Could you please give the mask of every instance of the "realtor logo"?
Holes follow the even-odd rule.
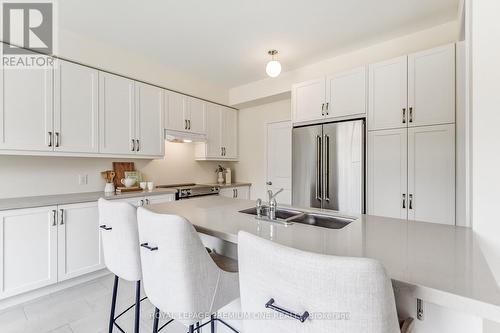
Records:
[[[3,41],[9,44],[4,47],[4,54],[27,54],[31,53],[28,49],[47,54],[52,54],[53,48],[53,3],[3,3]]]
[[[45,67],[53,64],[52,59],[40,54],[52,55],[54,52],[54,10],[52,1],[31,2],[13,1],[6,1],[2,2],[3,54],[2,62],[4,66],[11,67],[23,67],[27,68],[38,67]]]

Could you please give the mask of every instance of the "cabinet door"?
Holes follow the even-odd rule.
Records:
[[[222,123],[223,122],[222,117],[223,112],[222,107],[214,104],[207,104],[206,115],[206,126],[207,138],[206,149],[205,153],[207,158],[219,158],[223,157],[223,148],[222,138],[223,134]]]
[[[219,192],[219,195],[225,197],[231,198],[235,198],[235,194],[234,187],[228,187],[226,188],[221,188]]]
[[[98,71],[87,67],[60,60],[59,59],[55,71],[55,92],[54,96],[55,110],[54,115],[55,147],[55,151],[70,152],[95,153],[98,152]]]
[[[186,105],[187,101],[185,96],[174,92],[168,91],[164,91],[165,115],[165,128],[171,130],[183,131],[187,130],[186,119],[187,114]]]
[[[0,211],[0,298],[4,298],[39,288],[52,284],[57,282],[57,225],[56,206],[6,211]]]
[[[237,145],[238,137],[238,115],[236,110],[231,109],[227,108],[222,108],[222,145],[224,149],[224,158],[229,159],[236,159],[238,156]]]
[[[419,127],[409,129],[408,142],[408,190],[411,202],[408,212],[408,219],[413,220],[455,225],[455,158],[454,125],[443,125]]]
[[[326,112],[326,116],[330,118],[366,114],[367,92],[367,72],[365,66],[348,71],[329,76],[326,79],[326,99],[327,103],[325,106]]]
[[[369,215],[373,215],[406,219],[407,217],[408,200],[407,195],[407,129],[397,129],[395,130],[385,130],[369,132],[368,137],[368,194],[367,192],[368,205],[367,210]]]
[[[240,187],[236,187],[234,188],[235,194],[235,198],[242,199],[247,199],[248,201],[250,194],[249,187],[247,186],[242,186]]]
[[[100,153],[118,154],[134,154],[135,150],[132,141],[134,138],[134,81],[118,76],[102,72],[99,72],[99,95]]]
[[[417,53],[408,56],[408,97],[409,117],[408,122],[409,126],[413,126],[434,125],[448,123],[454,123],[455,119],[455,44],[448,45]]]
[[[324,117],[325,93],[325,77],[296,84],[292,86],[292,120],[294,123],[298,122],[322,119]]]
[[[104,268],[101,246],[97,202],[85,203],[65,205],[58,206],[58,280],[62,281]]]
[[[135,83],[135,97],[136,103],[135,116],[136,114],[135,122],[136,126],[135,131],[135,137],[138,142],[136,149],[137,154],[146,155],[163,156],[164,146],[163,119],[163,90],[153,86],[140,83]]]
[[[44,69],[38,68],[24,69],[6,68],[1,67],[0,90],[0,149],[43,151],[53,151],[53,101],[52,97],[53,91],[53,68]]]
[[[378,63],[369,66],[369,91],[368,114],[368,130],[374,130],[407,127],[407,56],[401,57]]]
[[[206,134],[205,125],[205,108],[206,104],[204,101],[193,98],[188,98],[188,112],[189,116],[186,118],[189,120],[188,129],[191,132],[199,134]]]
[[[175,195],[173,194],[167,194],[163,195],[156,195],[146,196],[146,204],[150,205],[154,204],[158,204],[163,203],[170,202],[175,200]]]

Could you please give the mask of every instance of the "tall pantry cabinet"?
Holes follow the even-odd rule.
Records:
[[[440,47],[389,60],[369,66],[367,192],[367,214],[454,225],[455,219],[455,44]]]

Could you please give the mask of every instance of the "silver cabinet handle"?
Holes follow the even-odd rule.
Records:
[[[226,152],[226,147],[224,147],[224,155],[225,157],[227,153]]]
[[[402,194],[402,199],[403,197],[402,202],[402,208],[405,209],[406,209],[406,194]]]
[[[139,139],[136,139],[136,150],[137,152],[140,151],[140,143]]]
[[[64,218],[64,213],[65,215],[64,210],[65,209],[60,209],[60,225],[63,225],[65,223]]]
[[[321,189],[321,164],[322,160],[321,156],[322,152],[322,140],[321,136],[317,135],[316,140],[316,178],[315,193],[316,199],[320,201],[322,200]]]
[[[413,209],[413,194],[409,194],[409,209]]]
[[[52,136],[53,134],[50,130],[48,133],[48,147],[52,147]]]
[[[187,121],[185,118],[184,122],[184,126],[185,124],[184,129],[187,130]]]
[[[191,130],[191,120],[188,120],[188,129]]]
[[[327,102],[326,105],[326,115],[329,115],[329,102]]]
[[[144,201],[142,198],[139,203],[140,206],[143,206],[144,205]]]
[[[135,140],[133,139],[131,139],[131,151],[135,151]]]
[[[412,123],[413,121],[413,107],[410,107],[409,110],[409,122]]]
[[[56,226],[57,224],[57,212],[56,210],[52,210],[52,226]]]
[[[403,108],[402,111],[402,123],[405,124],[406,122],[406,108]]]
[[[330,200],[329,195],[329,180],[330,160],[330,137],[329,135],[325,135],[325,160],[326,166],[325,164],[326,173],[325,178],[326,176],[325,183],[325,193],[324,197],[327,202],[331,201]]]
[[[235,189],[236,197],[237,199],[238,197],[238,189]]]
[[[325,106],[325,103],[322,103],[321,109],[322,111],[322,116],[326,115],[325,114],[324,110]]]
[[[145,201],[147,205],[150,205],[150,200],[146,198]]]
[[[59,147],[60,145],[60,134],[59,132],[55,132],[55,139],[56,137],[55,147]]]

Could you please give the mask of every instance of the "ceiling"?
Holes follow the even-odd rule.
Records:
[[[278,49],[284,72],[330,57],[354,46],[378,42],[457,19],[459,0],[254,0],[150,0],[146,1],[128,0],[64,0],[59,2],[59,26],[80,35],[136,53],[165,65],[228,88],[265,78],[265,63],[269,60],[267,49]]]

